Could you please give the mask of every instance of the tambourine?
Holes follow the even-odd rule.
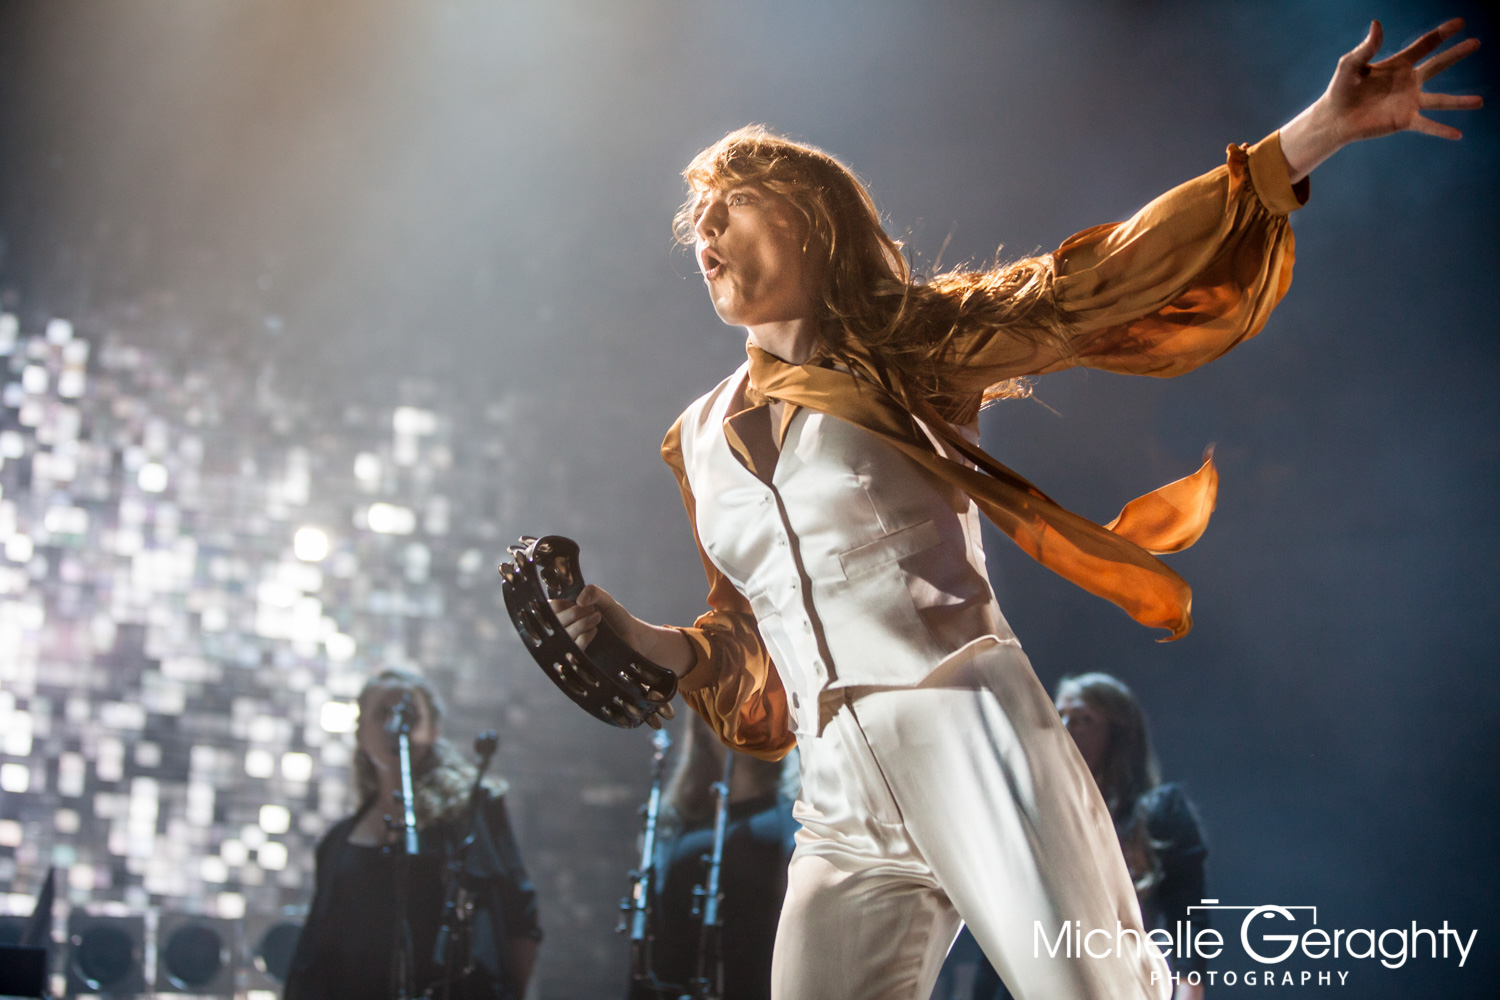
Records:
[[[670,702],[677,690],[677,676],[627,645],[603,620],[585,652],[572,640],[547,602],[551,599],[575,600],[585,585],[579,564],[579,545],[564,536],[546,536],[539,538],[525,537],[508,548],[513,560],[500,565],[503,596],[509,617],[529,652],[553,683],[593,717],[620,728],[634,728],[644,723],[660,729],[662,720],[674,717]]]

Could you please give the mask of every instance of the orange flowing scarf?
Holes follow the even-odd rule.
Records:
[[[750,392],[843,419],[886,441],[942,481],[963,490],[1001,531],[1037,562],[1089,592],[1113,602],[1143,625],[1168,629],[1172,634],[1161,641],[1180,638],[1191,629],[1191,590],[1187,582],[1153,555],[1187,549],[1203,534],[1216,501],[1218,474],[1210,455],[1195,473],[1129,502],[1109,525],[1101,526],[1063,508],[1028,481],[961,436],[926,403],[918,401],[910,412],[879,386],[844,371],[815,365],[791,365],[749,344]],[[939,453],[914,422],[918,420],[973,466]]]

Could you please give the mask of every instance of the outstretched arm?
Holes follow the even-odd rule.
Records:
[[[1428,32],[1393,56],[1371,63],[1381,45],[1384,32],[1379,22],[1373,20],[1365,40],[1341,58],[1325,93],[1281,130],[1281,142],[1292,182],[1296,183],[1339,149],[1352,142],[1409,130],[1452,140],[1461,138],[1460,130],[1423,116],[1425,110],[1472,110],[1483,106],[1481,97],[1426,92],[1422,89],[1429,80],[1480,48],[1478,39],[1468,39],[1437,53],[1437,49],[1464,28],[1463,18],[1455,18]]]
[[[952,327],[964,331],[954,340],[953,371],[945,377],[944,393],[961,402],[952,407],[955,423],[972,420],[984,388],[1009,378],[1084,366],[1121,373],[1172,377],[1206,364],[1258,333],[1290,285],[1295,243],[1286,216],[1308,198],[1307,173],[1338,149],[1354,141],[1408,129],[1457,140],[1460,131],[1424,117],[1422,111],[1478,108],[1481,98],[1423,92],[1425,82],[1477,49],[1478,41],[1470,40],[1436,51],[1464,26],[1459,18],[1438,27],[1392,57],[1371,64],[1382,36],[1377,22],[1364,42],[1342,58],[1326,92],[1287,126],[1251,147],[1231,147],[1227,164],[1166,192],[1123,223],[1092,227],[1068,239],[1051,255],[1052,303],[1060,333],[1050,340],[1016,335],[1005,323],[985,323],[986,296],[1012,294],[1006,281],[976,282],[963,275],[938,276],[933,285],[954,284]]]

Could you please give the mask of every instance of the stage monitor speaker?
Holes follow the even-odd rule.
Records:
[[[43,997],[48,995],[53,906],[55,899],[54,869],[49,867],[30,917],[0,915],[0,996]]]
[[[144,993],[146,989],[143,962],[145,933],[144,918],[140,916],[113,917],[93,916],[74,910],[68,919],[68,954],[66,978],[68,995],[95,994],[118,997]]]
[[[235,990],[235,960],[237,952],[236,922],[181,913],[163,912],[160,917],[157,929],[155,992],[159,994],[183,993],[204,996],[231,996]]]
[[[48,996],[47,969],[48,950],[44,947],[32,947],[12,945],[0,945],[0,997],[11,997],[42,998]]]
[[[278,996],[286,978],[302,927],[300,920],[280,914],[252,914],[245,917],[242,926],[241,946],[246,977],[246,989],[253,991],[272,991]]]

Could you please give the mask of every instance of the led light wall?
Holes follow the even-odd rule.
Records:
[[[418,666],[446,689],[482,705],[503,691],[507,645],[475,639],[476,629],[497,639],[492,549],[493,514],[504,512],[504,448],[456,470],[449,419],[432,404],[346,409],[332,422],[277,394],[268,373],[251,380],[208,371],[179,371],[117,340],[90,341],[62,319],[28,332],[9,313],[0,318],[0,351],[7,374],[0,423],[0,885],[34,886],[48,865],[58,865],[68,903],[99,912],[184,911],[231,919],[298,908],[308,902],[316,838],[353,807],[348,779],[356,695],[366,675],[386,665]],[[463,531],[455,531],[456,507],[466,506]],[[497,409],[488,430],[503,439]],[[18,891],[10,909],[30,906]],[[480,501],[491,515],[471,516]]]

